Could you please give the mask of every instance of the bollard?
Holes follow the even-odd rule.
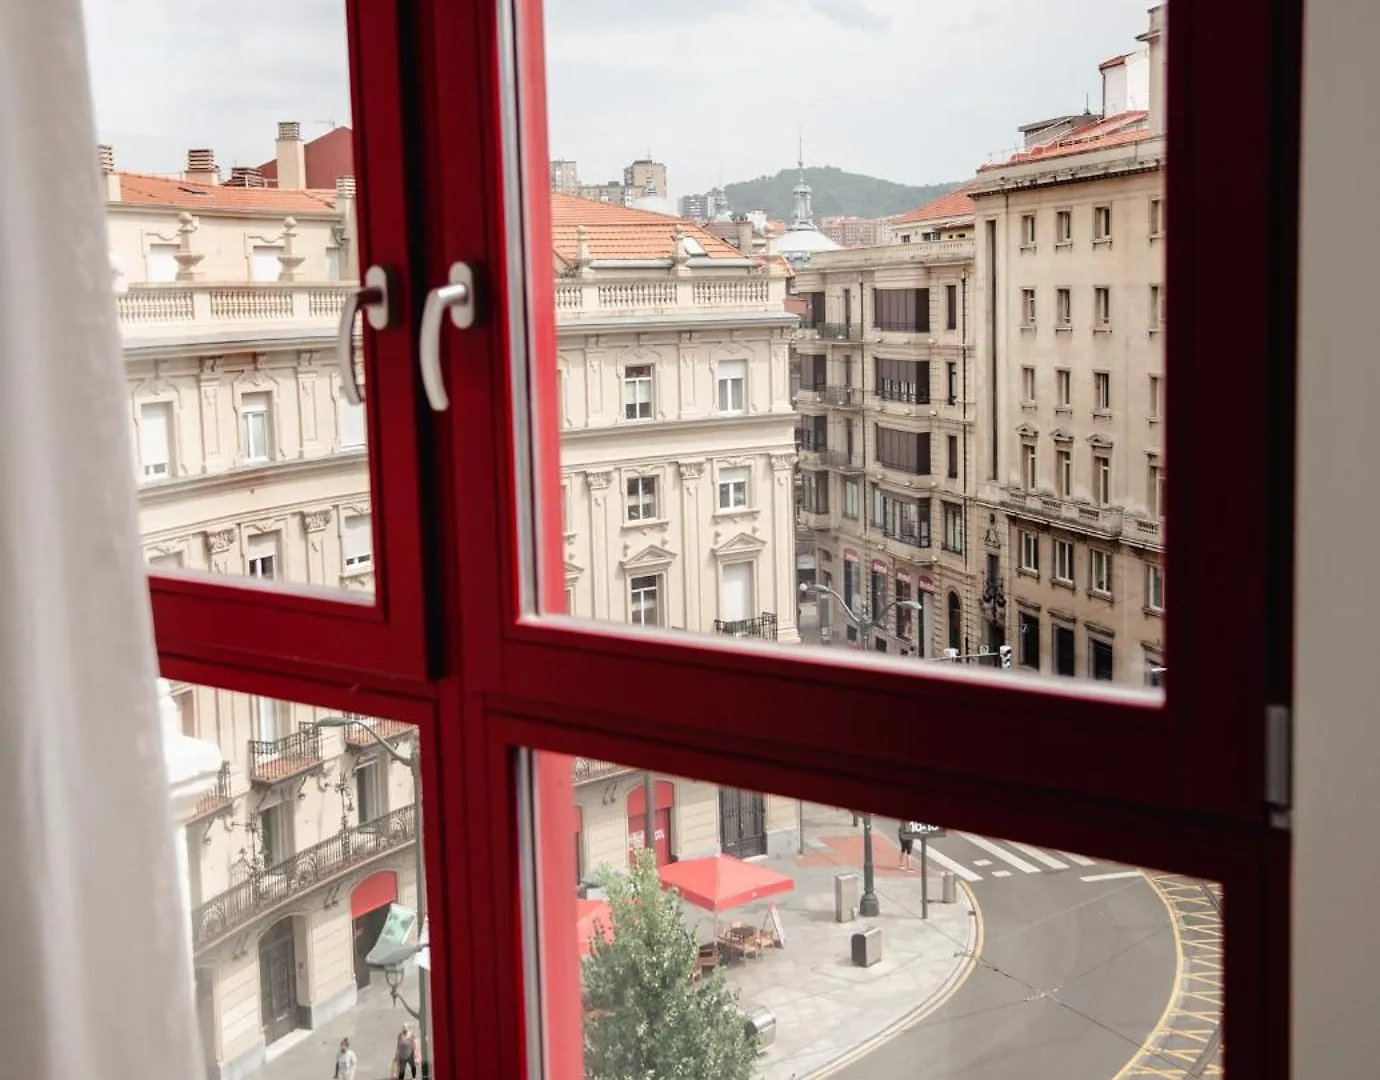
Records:
[[[835,921],[841,923],[851,921],[855,918],[859,899],[859,879],[857,874],[850,873],[837,875],[834,880],[835,888]]]
[[[942,901],[947,904],[956,903],[956,875],[951,871],[945,871],[941,873],[942,895]]]

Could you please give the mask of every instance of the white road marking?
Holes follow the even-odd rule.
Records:
[[[1078,865],[1085,866],[1093,866],[1097,861],[1080,855],[1066,852],[1060,852],[1060,854],[1067,858],[1072,862]]]
[[[931,846],[928,850],[927,855],[928,859],[949,870],[965,880],[971,882],[983,880],[981,876]]]
[[[1039,868],[1016,855],[1012,854],[986,838],[964,832],[961,835],[972,843],[986,850],[1005,862],[1026,873],[1040,873]]]
[[[992,865],[992,861],[987,859],[974,859],[973,864],[977,866],[983,866],[983,867]]]
[[[1130,878],[1143,876],[1140,871],[1126,871],[1124,872],[1116,872],[1093,875],[1083,876],[1079,879],[1084,882],[1097,882],[1110,880]]]
[[[1019,849],[1037,861],[1053,869],[1068,869],[1067,864],[1056,859],[1039,849],[1030,845],[1009,841],[1012,846]]]
[[[994,878],[1002,878],[1012,876],[1012,872],[1005,870],[996,870],[991,873]]]

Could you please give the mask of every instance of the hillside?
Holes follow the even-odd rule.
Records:
[[[912,210],[958,187],[958,182],[923,185],[907,185],[849,172],[831,166],[804,169],[805,179],[812,189],[812,206],[815,219],[842,214],[868,218],[888,216]],[[799,169],[782,169],[774,176],[724,185],[730,207],[739,212],[763,208],[772,216],[785,221],[790,221],[793,205],[792,190],[800,177]]]

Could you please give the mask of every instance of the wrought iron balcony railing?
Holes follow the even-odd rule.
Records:
[[[928,387],[918,387],[911,385],[894,385],[879,387],[874,394],[879,402],[915,405],[920,404],[926,405],[931,404],[931,396]]]
[[[717,633],[738,637],[750,637],[774,640],[778,639],[778,618],[775,613],[763,612],[758,617],[740,620],[715,620],[714,627]]]
[[[367,718],[351,715],[352,722],[344,730],[344,737],[347,748],[353,751],[366,751],[377,745],[377,741],[369,732],[374,732],[384,741],[391,743],[413,734],[416,730],[414,726],[401,721],[387,719]]]
[[[231,763],[224,760],[218,772],[214,788],[200,798],[192,816],[193,820],[215,815],[229,810],[233,803],[233,792],[231,786]]]
[[[249,775],[252,784],[273,785],[295,777],[319,767],[323,764],[321,730],[311,724],[302,724],[297,732],[276,740],[254,740],[249,742]]]
[[[822,449],[816,452],[822,463],[828,468],[846,473],[853,473],[862,472],[864,468],[863,455],[859,453],[850,454],[847,450],[833,449]]]
[[[832,341],[847,341],[856,342],[862,339],[862,325],[853,324],[823,323],[816,326],[821,340]]]
[[[243,881],[196,907],[192,913],[193,948],[199,953],[259,917],[349,871],[402,848],[416,839],[416,803],[353,827],[304,850],[279,863],[257,871]]]
[[[917,529],[895,528],[881,526],[882,532],[886,539],[917,548],[927,548],[931,546],[930,530],[926,528]]]
[[[574,782],[578,784],[596,780],[604,779],[627,772],[632,771],[628,766],[581,757],[576,757],[574,761]]]

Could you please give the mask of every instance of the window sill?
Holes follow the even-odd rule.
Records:
[[[1017,575],[1031,578],[1038,581],[1040,576],[1038,569],[1028,568],[1029,567],[1018,566],[1016,569]]]
[[[1071,593],[1075,591],[1075,586],[1072,579],[1051,578],[1051,584],[1056,587],[1068,590]]]
[[[1163,417],[1156,415],[1147,417],[1147,422],[1152,425],[1160,423],[1163,419]]]
[[[1074,246],[1074,242],[1070,239],[1068,240],[1056,241],[1054,247],[1056,251],[1063,250],[1072,251]]]
[[[1023,253],[1035,253],[1037,250],[1037,245],[1033,244],[1021,244],[1018,250]]]
[[[946,544],[942,546],[942,551],[949,554],[962,555],[964,549],[951,547]]]
[[[1020,325],[1019,329],[1022,333],[1029,332],[1034,333],[1037,328],[1036,324],[1024,323]]]
[[[1147,328],[1148,335],[1153,338],[1162,332],[1162,328],[1158,326]]]
[[[1112,593],[1094,588],[1089,588],[1086,594],[1089,598],[1099,600],[1109,604],[1114,601],[1114,597]]]
[[[1071,333],[1074,327],[1070,324],[1055,325],[1055,330],[1056,334],[1061,333]]]
[[[1093,329],[1093,334],[1101,334],[1110,335],[1113,331],[1111,325],[1103,325],[1099,326],[1095,326]]]
[[[759,507],[749,507],[721,508],[716,510],[713,515],[714,520],[730,520],[754,518],[760,513]]]
[[[1065,404],[1056,406],[1054,410],[1056,415],[1073,415],[1073,406]]]
[[[1094,237],[1092,243],[1094,248],[1105,246],[1109,248],[1112,246],[1112,237],[1108,236],[1104,237]]]
[[[1020,408],[1024,411],[1037,411],[1037,403],[1032,400],[1026,400],[1021,403]]]
[[[360,577],[374,572],[375,568],[371,559],[367,562],[345,566],[341,573],[342,579],[346,579]]]
[[[624,521],[620,530],[624,532],[651,527],[668,527],[671,523],[669,519],[664,517],[658,517],[656,518],[642,519],[631,521]]]
[[[1094,419],[1101,420],[1111,420],[1113,417],[1113,412],[1108,409],[1095,408],[1091,411],[1091,415]]]
[[[1142,609],[1143,614],[1149,617],[1162,618],[1164,614],[1164,609],[1145,605]]]
[[[1159,240],[1162,240],[1164,235],[1163,232],[1152,232],[1148,234],[1147,240],[1152,243]]]

